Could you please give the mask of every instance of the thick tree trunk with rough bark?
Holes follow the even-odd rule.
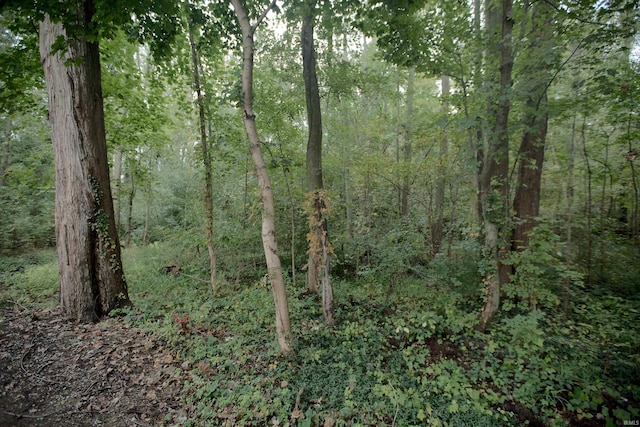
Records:
[[[322,304],[325,323],[334,324],[333,295],[330,274],[330,250],[327,221],[324,215],[326,211],[323,188],[322,165],[322,131],[321,106],[316,69],[316,63],[314,41],[315,2],[306,3],[307,10],[303,20],[301,36],[303,67],[308,127],[309,131],[306,156],[307,183],[310,201],[315,208],[313,213],[315,217],[310,223],[308,278],[308,289],[313,292],[317,291],[319,281],[322,289]]]
[[[281,352],[287,354],[293,351],[291,346],[292,338],[287,297],[279,254],[276,236],[274,197],[268,173],[260,147],[261,142],[258,135],[253,107],[253,73],[254,51],[254,32],[269,11],[275,6],[275,0],[263,12],[256,22],[252,25],[241,0],[230,0],[233,7],[242,32],[243,59],[242,72],[242,89],[243,93],[242,116],[244,125],[250,145],[250,151],[262,198],[262,240],[268,271],[268,275],[272,288],[274,299],[276,315],[276,330]]]
[[[513,249],[520,250],[528,248],[528,233],[536,226],[536,218],[539,214],[541,185],[548,120],[547,103],[547,90],[551,77],[549,70],[549,63],[552,50],[549,46],[552,35],[552,29],[553,11],[552,6],[544,2],[538,2],[533,5],[532,12],[532,28],[531,43],[526,57],[528,72],[526,76],[532,83],[526,85],[532,89],[528,93],[524,108],[525,115],[524,122],[525,126],[520,146],[518,164],[518,173],[513,204],[515,216],[515,225],[512,241]]]
[[[511,75],[513,64],[511,41],[513,25],[512,0],[502,0],[499,7],[487,5],[487,29],[490,46],[488,56],[489,71],[498,71],[497,86],[494,101],[489,103],[488,110],[490,127],[488,136],[489,144],[480,178],[481,198],[485,231],[485,247],[486,255],[493,267],[485,276],[485,293],[486,301],[480,316],[479,329],[484,331],[499,308],[501,286],[509,281],[509,266],[503,262],[510,248],[508,188],[509,154],[508,121],[510,106]]]
[[[308,127],[308,136],[306,156],[306,170],[308,197],[313,197],[314,191],[323,188],[322,171],[322,127],[320,101],[316,71],[314,44],[314,18],[313,9],[314,5],[312,2],[306,5],[309,9],[303,18],[301,35],[303,70],[303,76],[305,87],[306,106]],[[316,264],[316,257],[310,252],[308,263],[307,285],[310,292],[317,292],[319,281],[319,272],[323,267]],[[318,230],[309,230],[318,239]]]
[[[47,16],[40,24],[40,52],[48,91],[49,113],[56,171],[56,187],[55,210],[57,249],[60,278],[60,303],[67,316],[81,322],[94,321],[116,308],[130,304],[121,261],[120,245],[115,225],[107,159],[98,44],[87,41],[86,32],[93,15],[92,2],[76,2],[77,23],[86,33],[68,38],[62,23],[55,23]],[[59,37],[68,41],[68,46],[53,54],[52,47]]]

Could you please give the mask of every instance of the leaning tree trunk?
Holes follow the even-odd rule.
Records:
[[[322,162],[322,130],[321,107],[316,69],[316,64],[314,42],[314,12],[315,2],[310,2],[305,5],[309,8],[303,19],[301,39],[302,43],[303,74],[309,132],[306,157],[307,180],[310,202],[313,207],[310,220],[308,279],[308,289],[313,292],[317,291],[319,281],[321,282],[323,315],[325,322],[330,325],[334,323],[333,295],[330,277],[330,251],[327,221],[325,215],[328,207],[324,200],[326,196],[323,191]]]
[[[485,248],[488,260],[492,267],[485,275],[485,294],[486,300],[480,316],[479,330],[485,330],[499,307],[501,286],[509,281],[509,266],[503,262],[509,250],[508,195],[509,139],[507,130],[510,105],[511,72],[513,65],[513,59],[511,47],[511,38],[513,26],[512,7],[512,0],[502,0],[500,8],[488,5],[487,16],[487,25],[491,45],[488,56],[489,64],[499,70],[497,82],[498,88],[494,101],[489,107],[491,129],[489,136],[489,146],[480,179],[481,191],[481,200],[485,230]]]
[[[275,0],[263,12],[256,22],[252,25],[241,0],[231,0],[238,22],[242,31],[243,42],[242,89],[243,93],[242,116],[244,125],[250,144],[250,151],[259,185],[262,198],[262,238],[269,278],[272,288],[275,303],[277,336],[281,352],[286,355],[292,351],[291,343],[292,338],[289,315],[288,303],[276,237],[274,197],[268,173],[260,147],[261,142],[257,131],[253,106],[253,73],[254,51],[254,35],[255,31],[266,15],[275,5]]]
[[[74,38],[68,37],[62,23],[53,23],[48,15],[40,24],[40,53],[48,91],[49,113],[56,171],[55,219],[60,285],[60,303],[67,316],[82,322],[94,321],[116,308],[130,304],[121,261],[120,245],[115,225],[107,158],[98,43],[87,41],[88,27],[94,12],[92,2],[76,2],[77,24],[84,32]],[[52,48],[59,38],[68,42],[63,49],[53,53]]]

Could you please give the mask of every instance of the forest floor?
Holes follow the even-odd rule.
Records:
[[[5,309],[0,310],[0,426],[120,426],[181,425],[193,417],[189,407],[179,400],[184,382],[189,374],[188,366],[181,366],[159,340],[141,329],[110,319],[95,324],[81,325],[65,320],[58,309]]]

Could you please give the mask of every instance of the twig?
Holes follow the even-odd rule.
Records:
[[[210,282],[206,280],[193,276],[190,275],[182,272],[179,273],[179,274],[186,277],[203,283],[210,284]]]
[[[397,395],[397,393],[395,389],[391,383],[389,383],[389,385],[393,391],[395,396],[396,411],[395,412],[394,417],[392,422],[391,427],[394,427],[396,423],[396,420],[398,415],[399,409],[399,405]]]
[[[130,420],[134,423],[134,424],[145,427],[151,427],[151,424],[146,423],[141,421],[139,421],[134,418]]]
[[[20,362],[20,366],[22,370],[23,370],[25,374],[29,375],[29,373],[24,366],[24,361],[26,357],[34,346],[35,345],[31,344],[22,355]]]
[[[298,414],[299,410],[300,402],[302,394],[303,394],[304,389],[302,386],[299,391],[297,395],[293,411],[291,416],[290,423],[292,425],[294,425],[296,419],[299,418]]]
[[[55,414],[64,410],[64,408],[60,408],[56,410],[48,413],[42,414],[18,414],[6,411],[5,410],[4,414],[18,418],[23,418],[34,419],[45,418]]]

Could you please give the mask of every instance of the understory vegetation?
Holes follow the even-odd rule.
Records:
[[[635,0],[521,1],[374,0],[346,2],[318,0],[157,0],[108,2],[95,0],[5,1],[0,4],[0,317],[0,347],[7,339],[15,350],[0,348],[0,364],[12,357],[12,370],[0,370],[0,391],[17,398],[1,414],[17,421],[33,410],[29,382],[22,382],[24,394],[7,389],[17,372],[30,380],[40,367],[26,370],[20,351],[36,352],[31,339],[16,341],[40,310],[74,331],[68,320],[131,328],[164,343],[171,379],[180,385],[181,403],[132,413],[111,396],[106,401],[123,420],[170,425],[207,426],[640,426],[640,2]],[[56,405],[58,417],[73,410],[94,425],[113,425],[94,416],[101,411],[88,398],[84,407]],[[105,378],[113,371],[87,357],[85,365],[68,364],[75,375],[91,363]],[[102,349],[106,356],[129,350],[112,341]],[[122,361],[120,391],[132,372]],[[42,394],[56,395],[41,381]],[[55,414],[42,406],[37,415]]]
[[[479,248],[468,242],[453,244],[450,258],[437,258],[417,274],[394,278],[394,287],[372,274],[335,280],[336,327],[325,327],[317,295],[289,283],[289,301],[296,354],[282,358],[274,338],[272,294],[257,270],[252,282],[227,281],[215,295],[208,285],[188,277],[202,272],[206,260],[195,251],[175,253],[175,243],[127,248],[123,255],[134,307],[113,313],[132,325],[147,329],[163,339],[183,369],[192,371],[183,400],[197,408],[202,425],[301,425],[493,426],[532,425],[617,425],[640,418],[640,317],[637,298],[628,293],[631,281],[613,288],[572,286],[568,314],[564,314],[559,299],[562,276],[554,268],[548,246],[537,247],[549,257],[523,255],[518,262],[530,264],[522,287],[504,291],[512,294],[487,333],[476,332],[482,300],[478,294],[478,279],[470,266],[481,259]],[[54,252],[45,251],[1,259],[0,303],[3,308],[21,310],[57,304],[57,270]],[[167,267],[180,264],[180,271],[167,272]],[[536,296],[535,310],[530,300]]]

